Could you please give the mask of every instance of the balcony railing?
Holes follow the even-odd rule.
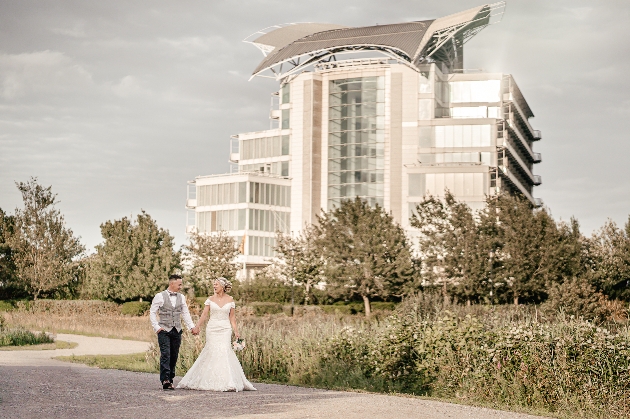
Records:
[[[541,163],[542,161],[542,157],[541,153],[535,152],[534,151],[533,156],[534,163]]]
[[[542,177],[539,175],[534,175],[534,185],[538,186],[542,184]]]
[[[541,130],[533,130],[533,138],[536,142],[537,141],[542,139],[542,135]]]

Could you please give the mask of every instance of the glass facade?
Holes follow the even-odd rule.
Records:
[[[262,183],[258,182],[250,182],[250,189],[249,202],[252,203],[289,207],[290,205],[290,187],[286,186]]]
[[[372,205],[383,205],[384,151],[385,126],[384,77],[376,77],[354,78],[331,81],[329,87],[328,178],[328,209],[339,206],[341,201],[358,196],[365,199]]]
[[[417,174],[409,174],[409,197],[415,196],[420,197],[426,195],[430,195],[438,197],[444,197],[446,188],[457,197],[483,197],[486,190],[486,173],[419,173]]]
[[[498,102],[502,99],[500,98],[501,88],[501,80],[485,80],[481,81],[458,81],[449,83],[450,97],[450,103],[481,102]]]
[[[290,138],[287,134],[283,136],[280,136],[257,138],[246,140],[241,140],[240,149],[241,150],[240,159],[245,160],[283,156],[289,155],[289,148]]]
[[[249,209],[249,230],[273,232],[279,231],[283,233],[290,233],[290,213],[278,211],[253,209]]]
[[[277,162],[266,163],[244,164],[239,164],[239,172],[243,173],[248,172],[258,172],[270,174],[285,177],[289,177],[289,161],[281,161]]]
[[[246,202],[246,182],[237,182],[231,183],[213,185],[197,186],[197,194],[198,199],[197,206],[224,205],[242,203]]]
[[[447,126],[424,127],[420,127],[419,132],[419,144],[420,148],[448,148],[471,147],[489,147],[493,145],[492,132],[492,125],[445,125]]]

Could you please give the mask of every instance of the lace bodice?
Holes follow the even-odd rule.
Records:
[[[210,314],[209,321],[216,321],[229,320],[229,314],[231,309],[236,307],[234,301],[227,303],[221,307],[216,303],[208,298],[204,304],[210,306]]]

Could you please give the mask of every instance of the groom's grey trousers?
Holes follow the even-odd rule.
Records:
[[[177,362],[179,349],[181,342],[181,336],[182,332],[173,327],[170,331],[160,331],[157,336],[160,349],[160,381],[163,382],[167,380],[172,382],[175,376],[175,367]]]

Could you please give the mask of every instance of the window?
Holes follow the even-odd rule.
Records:
[[[432,93],[433,91],[432,87],[431,76],[429,72],[424,71],[419,73],[419,93]]]
[[[195,184],[188,184],[187,187],[187,199],[196,199],[197,197],[197,188]]]
[[[330,81],[329,111],[328,184],[329,208],[339,205],[342,200],[359,196],[365,199],[372,205],[383,203],[384,132],[384,77],[365,77],[336,80]]]
[[[434,147],[442,148],[443,147],[487,147],[492,146],[492,125],[454,125],[452,126],[436,126],[435,129]]]
[[[289,129],[290,127],[290,109],[284,109],[282,110],[281,129]]]
[[[421,120],[428,120],[432,119],[432,113],[434,102],[432,99],[420,99],[419,102],[419,107],[418,105],[419,112],[418,119]]]
[[[281,103],[284,104],[290,103],[290,84],[288,83],[284,83],[286,84],[282,85],[281,92]]]
[[[409,196],[420,197],[424,196],[426,192],[426,174],[409,174]]]
[[[486,191],[485,180],[485,173],[427,173],[425,176],[425,186],[426,190],[422,193],[442,197],[445,195],[445,189],[448,189],[455,197],[476,196],[483,196]]]
[[[453,103],[478,102],[500,102],[501,80],[487,80],[485,81],[463,81],[451,82],[449,83],[450,91],[450,101]]]

